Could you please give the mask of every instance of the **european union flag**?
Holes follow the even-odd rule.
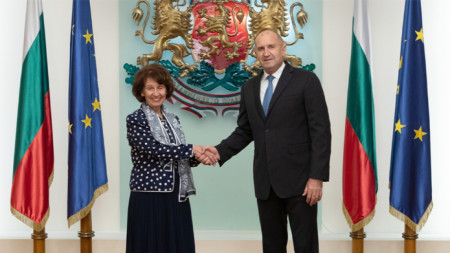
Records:
[[[427,219],[432,209],[431,161],[430,156],[430,137],[431,133],[429,121],[429,116],[427,86],[423,31],[422,26],[421,5],[420,0],[406,0],[403,28],[396,103],[390,173],[390,213],[405,222],[408,227],[415,231],[420,231]]]
[[[68,163],[68,221],[69,227],[87,215],[90,211],[95,199],[108,190],[104,144],[102,126],[100,100],[97,79],[96,64],[90,6],[89,0],[73,0],[73,7],[71,32],[69,88],[69,140]]]

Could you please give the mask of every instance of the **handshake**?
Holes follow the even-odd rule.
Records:
[[[214,146],[207,146],[193,145],[193,152],[195,156],[196,160],[200,162],[205,165],[211,165],[215,166],[216,163],[220,160],[220,156],[217,150]]]

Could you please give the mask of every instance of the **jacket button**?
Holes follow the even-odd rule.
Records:
[[[265,132],[268,133],[269,131],[269,129],[265,129]]]

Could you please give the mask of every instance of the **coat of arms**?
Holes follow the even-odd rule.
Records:
[[[249,78],[258,74],[260,70],[260,64],[256,60],[252,51],[255,36],[262,30],[271,29],[284,37],[288,37],[289,25],[289,16],[294,32],[294,41],[286,43],[291,46],[304,37],[298,30],[306,25],[308,16],[302,4],[298,2],[291,4],[288,15],[287,3],[283,0],[278,1],[266,0],[254,1],[254,9],[248,0],[235,1],[231,0],[189,1],[183,0],[155,0],[152,5],[146,0],[138,0],[135,8],[132,13],[133,20],[141,27],[135,32],[135,36],[140,36],[143,42],[153,45],[151,53],[145,53],[137,57],[137,65],[144,66],[150,62],[158,62],[168,69],[174,78],[176,85],[173,98],[183,104],[183,109],[193,112],[199,117],[205,116],[205,112],[211,112],[217,115],[237,111],[240,99],[240,87]],[[294,55],[287,55],[285,60],[290,62],[294,67],[302,67],[310,70],[314,70],[314,63],[303,67],[301,58]],[[138,67],[126,63],[125,68],[130,76],[126,82],[131,84]],[[151,36],[146,29],[151,16],[152,17]],[[293,14],[297,10],[295,18]]]

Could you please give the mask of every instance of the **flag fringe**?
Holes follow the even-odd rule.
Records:
[[[68,218],[68,227],[69,227],[84,218],[91,210],[91,209],[97,198],[108,190],[108,183],[107,183],[102,186],[99,187],[95,190],[93,198],[89,204],[79,211]]]
[[[349,226],[352,232],[354,232],[359,230],[363,228],[371,222],[375,215],[375,207],[369,215],[360,221],[355,224],[354,224],[352,219],[345,206],[343,202],[342,204],[342,207],[344,215]],[[377,199],[377,198],[375,198],[375,205],[376,207]]]
[[[28,217],[23,214],[17,210],[11,205],[10,208],[12,215],[16,217],[19,220],[31,228],[37,231],[42,231],[45,227],[45,225],[49,217],[50,212],[50,208],[48,208],[42,220],[41,219],[41,223],[37,223],[32,220]]]
[[[37,231],[42,231],[45,227],[45,225],[49,217],[50,212],[50,208],[49,206],[45,214],[40,223],[37,223],[28,217],[17,210],[11,205],[10,208],[12,215],[16,217],[19,220],[31,228]],[[52,168],[52,172],[48,180],[49,189],[53,181],[54,175],[54,171]]]
[[[426,222],[432,210],[433,206],[433,202],[431,201],[428,207],[424,213],[418,224],[414,223],[409,217],[396,209],[392,206],[390,206],[389,211],[392,215],[404,222],[410,229],[416,232],[418,232],[422,229]]]

